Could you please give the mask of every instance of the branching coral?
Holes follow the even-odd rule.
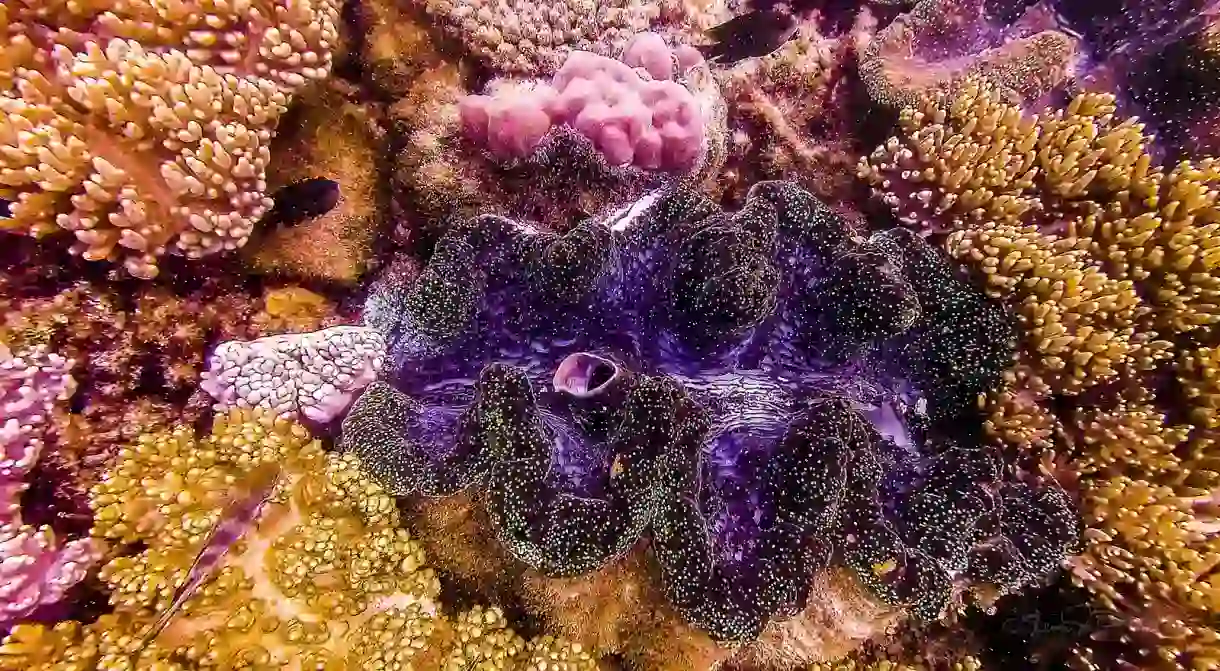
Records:
[[[1012,326],[1004,312],[954,276],[944,257],[904,230],[863,238],[820,202],[788,182],[756,184],[742,211],[728,215],[688,190],[652,195],[629,210],[584,222],[562,237],[491,215],[451,227],[415,283],[382,285],[365,305],[365,322],[387,335],[391,383],[373,383],[344,421],[343,442],[392,493],[447,496],[477,484],[488,524],[508,554],[544,575],[566,579],[610,566],[648,535],[667,600],[693,625],[718,640],[752,641],[772,619],[804,610],[813,578],[832,560],[848,565],[879,601],[936,619],[958,590],[978,581],[1011,591],[1053,570],[1076,535],[1072,509],[1059,490],[1009,481],[999,460],[949,429],[998,381],[1012,354]],[[805,650],[807,661],[827,651]]]
[[[72,396],[75,384],[68,372],[72,362],[39,349],[15,356],[0,343],[0,445],[0,627],[6,628],[40,608],[63,599],[67,590],[84,578],[86,572],[100,557],[100,547],[90,538],[59,541],[49,526],[32,526],[23,520],[21,496],[29,486],[27,480],[31,470],[40,458],[53,405]]]
[[[667,46],[656,34],[637,35],[618,59],[576,51],[550,82],[497,80],[488,85],[488,96],[468,96],[453,82],[434,94],[426,121],[412,129],[395,177],[412,195],[412,208],[437,219],[472,216],[492,210],[561,231],[587,216],[629,204],[654,187],[680,182],[698,183],[714,175],[724,160],[724,104],[707,63],[693,63],[689,49]]]
[[[939,91],[952,92],[970,76],[981,77],[997,88],[1007,102],[1038,102],[1073,74],[1079,44],[1063,31],[1042,28],[1037,21],[1020,19],[1009,26],[989,15],[983,0],[919,0],[911,11],[900,16],[873,37],[862,40],[859,56],[860,76],[873,105],[894,112],[917,103],[920,97]]]
[[[119,544],[120,552],[103,567],[101,576],[110,589],[114,611],[91,624],[21,625],[0,645],[0,668],[34,671],[69,665],[77,669],[152,668],[183,670],[213,668],[288,669],[365,669],[393,663],[404,669],[479,668],[513,671],[552,656],[571,660],[570,671],[593,669],[592,660],[573,644],[547,637],[509,647],[503,643],[519,641],[498,609],[475,608],[450,624],[435,606],[439,585],[417,542],[399,524],[393,500],[362,474],[355,458],[325,453],[301,426],[249,409],[217,417],[211,436],[195,441],[187,428],[146,436],[123,452],[108,478],[93,489],[97,518],[93,534]]]
[[[1118,115],[1113,94],[1081,93],[1065,107],[1034,116],[1003,102],[995,87],[974,79],[956,95],[932,94],[900,115],[901,133],[860,164],[860,173],[906,225],[945,242],[950,254],[965,262],[993,295],[1008,298],[1022,318],[1026,340],[1017,367],[1009,372],[1010,387],[990,400],[992,434],[1020,450],[1042,452],[1039,468],[1065,471],[1076,483],[1087,528],[1083,555],[1070,560],[1074,581],[1089,590],[1100,625],[1076,645],[1076,668],[1205,669],[1218,664],[1214,570],[1219,563],[1215,494],[1220,483],[1215,447],[1215,357],[1209,346],[1217,319],[1217,163],[1212,159],[1159,167],[1142,124]]]
[[[155,277],[158,257],[168,252],[198,257],[242,246],[269,205],[264,178],[272,135],[291,98],[307,82],[329,74],[340,4],[335,0],[304,0],[285,4],[206,2],[200,5],[141,2],[119,4],[8,2],[0,10],[3,74],[0,78],[0,197],[12,201],[10,218],[0,221],[5,229],[40,237],[65,229],[76,237],[73,249],[88,259],[122,259],[125,268],[137,278]]]
[[[984,274],[990,293],[1009,297],[1018,306],[1027,329],[1026,361],[1043,381],[1068,394],[1112,378],[1125,369],[1148,370],[1167,356],[1167,338],[1217,323],[1220,286],[1213,272],[1218,256],[1217,164],[1211,159],[1164,168],[1155,166],[1141,125],[1116,115],[1113,95],[1081,94],[1066,108],[1035,117],[1002,102],[993,87],[974,80],[957,96],[935,94],[901,115],[902,138],[893,138],[860,165],[860,173],[906,225],[934,234],[949,231],[948,250]]]
[[[316,422],[325,423],[345,412],[355,395],[373,380],[381,368],[385,353],[385,339],[372,329],[353,326],[337,326],[312,333],[270,336],[251,342],[230,341],[220,344],[211,356],[209,369],[199,386],[217,400],[216,409],[224,410],[236,407],[269,409],[277,414],[293,419],[300,417]]]

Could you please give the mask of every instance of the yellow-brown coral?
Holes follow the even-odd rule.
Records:
[[[561,639],[542,637],[528,643],[515,634],[499,609],[476,607],[451,621],[438,611],[439,581],[426,563],[422,546],[401,526],[394,500],[362,473],[354,456],[329,454],[299,425],[256,411],[243,410],[217,417],[211,436],[197,441],[188,428],[146,435],[120,453],[116,466],[92,490],[96,515],[93,535],[114,544],[114,556],[100,571],[115,610],[92,624],[19,625],[0,647],[0,669],[137,669],[182,670],[230,668],[277,670],[393,668],[422,671],[449,669],[593,671],[595,663],[580,647]],[[213,567],[201,559],[216,539],[231,544]],[[231,528],[243,509],[255,512],[249,529]]]
[[[0,5],[0,147],[0,197],[12,201],[11,218],[0,220],[2,228],[41,237],[63,229],[75,235],[74,251],[91,260],[122,258],[125,269],[136,277],[155,277],[158,257],[170,251],[194,258],[242,246],[269,205],[264,178],[272,135],[293,94],[309,81],[329,74],[340,0],[316,0],[179,3],[146,2],[114,3],[87,2],[51,3],[21,0]]]
[[[1147,370],[1169,356],[1167,338],[1220,322],[1220,280],[1213,271],[1220,265],[1220,208],[1216,207],[1220,165],[1213,158],[1163,169],[1154,165],[1141,123],[1116,116],[1113,96],[1094,93],[1078,95],[1067,108],[1033,116],[1002,102],[994,86],[972,79],[957,96],[937,93],[901,113],[901,132],[860,163],[859,173],[906,224],[933,235],[948,233],[947,248],[985,277],[990,294],[1009,298],[1020,314],[1027,332],[1024,360],[1039,378],[1058,391],[1071,393],[1113,378],[1125,369]]]

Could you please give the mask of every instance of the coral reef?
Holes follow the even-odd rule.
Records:
[[[1002,102],[995,88],[974,80],[957,97],[938,93],[902,114],[902,131],[860,164],[860,172],[903,223],[929,234],[949,232],[948,251],[978,270],[992,295],[1010,297],[1026,326],[1023,359],[1035,386],[1070,393],[1116,378],[1124,369],[1149,370],[1166,358],[1169,338],[1215,324],[1219,285],[1213,271],[1217,258],[1216,164],[1211,159],[1164,168],[1155,165],[1140,123],[1116,115],[1113,96],[1091,93],[1078,95],[1067,108],[1035,117]]]
[[[355,395],[374,379],[381,368],[385,353],[385,340],[377,331],[357,326],[336,326],[312,333],[269,336],[252,342],[230,341],[218,345],[211,355],[208,371],[203,374],[199,387],[216,399],[215,410],[222,411],[234,408],[265,408],[277,415],[292,419],[304,419],[323,424],[344,413]]]
[[[879,602],[935,620],[964,589],[1015,590],[1055,569],[1077,534],[1071,503],[1053,484],[1014,480],[995,455],[953,428],[998,381],[1011,360],[1013,333],[1007,314],[954,276],[943,257],[901,229],[865,239],[815,198],[788,182],[756,184],[741,211],[728,215],[688,190],[651,194],[637,205],[557,235],[491,215],[452,226],[413,283],[384,282],[365,303],[364,322],[386,335],[389,382],[370,385],[344,421],[342,442],[391,493],[448,496],[477,484],[487,524],[506,554],[547,578],[565,579],[609,568],[647,536],[667,600],[685,620],[717,641],[753,641],[772,620],[827,603],[808,599],[812,580],[833,561],[844,563]],[[820,627],[833,617],[808,617]],[[826,651],[807,650],[809,662]]]
[[[40,238],[61,231],[72,232],[75,251],[90,260],[122,260],[124,268],[135,277],[150,278],[158,273],[158,257],[170,252],[195,258],[241,247],[271,202],[266,193],[265,175],[274,128],[293,96],[309,81],[327,77],[338,33],[339,1],[319,0],[267,6],[253,3],[78,3],[6,2],[0,9],[2,40],[0,87],[0,198],[11,201],[9,217],[0,220],[3,228]]]
[[[61,542],[50,527],[31,525],[23,518],[21,496],[29,487],[28,479],[44,448],[44,437],[54,404],[72,396],[76,384],[69,374],[71,362],[57,355],[37,349],[15,356],[0,342],[0,465],[0,620],[0,627],[7,629],[15,622],[63,599],[68,589],[83,579],[90,566],[100,558],[100,547],[88,537]]]
[[[873,36],[863,35],[859,49],[859,77],[873,106],[895,113],[918,102],[921,97],[937,92],[953,93],[969,77],[980,77],[997,88],[1006,102],[1038,104],[1075,74],[1080,48],[1078,40],[1067,33],[1044,24],[1039,7],[1030,8],[1029,14],[1008,22],[1001,16],[993,16],[985,0],[919,0],[909,12],[901,15]]]
[[[1024,337],[1018,365],[1007,375],[1009,384],[990,399],[988,432],[1029,467],[1058,472],[1072,479],[1087,527],[1083,554],[1069,560],[1072,580],[1090,596],[1092,619],[1071,646],[1070,668],[1207,669],[1217,665],[1217,611],[1211,572],[1217,561],[1215,423],[1216,358],[1210,344],[1216,322],[1217,174],[1214,158],[1159,166],[1151,138],[1137,120],[1119,115],[1114,95],[1090,92],[1078,95],[1065,107],[1034,116],[1004,102],[995,86],[973,79],[956,95],[934,93],[901,114],[901,132],[861,163],[860,172],[903,224],[941,242],[984,282],[990,294],[1008,299],[1021,317]]]
[[[491,210],[563,232],[585,217],[630,204],[651,189],[680,182],[696,184],[716,175],[724,159],[724,102],[708,66],[690,49],[666,46],[658,35],[647,33],[634,37],[618,60],[581,51],[572,52],[563,68],[548,82],[510,79],[494,80],[487,88],[488,95],[468,96],[452,75],[424,89],[426,110],[414,109],[410,113],[427,121],[409,128],[403,155],[395,170],[395,181],[410,196],[412,208],[420,215],[438,221],[475,216]]]
[[[115,610],[88,624],[20,625],[0,644],[0,668],[26,670],[140,668],[361,669],[391,661],[407,669],[536,669],[554,659],[555,668],[591,671],[595,663],[577,645],[543,636],[527,644],[512,632],[499,609],[474,608],[451,621],[437,609],[439,584],[418,543],[400,526],[392,499],[360,472],[355,458],[325,453],[301,426],[262,411],[240,410],[218,416],[210,437],[195,441],[188,428],[146,435],[122,452],[109,477],[92,489],[97,518],[92,534],[119,546],[101,572]]]
[[[71,360],[77,390],[70,405],[57,406],[51,416],[45,449],[32,474],[27,510],[62,533],[87,533],[91,518],[87,492],[122,446],[134,440],[141,433],[199,419],[211,407],[205,394],[196,394],[210,348],[219,342],[288,331],[314,331],[337,322],[331,300],[295,286],[268,287],[262,292],[204,262],[191,262],[188,267],[204,270],[206,279],[191,278],[179,272],[149,281],[111,281],[99,276],[99,268],[52,247],[19,238],[9,241],[0,260],[0,339],[19,351],[42,346]]]

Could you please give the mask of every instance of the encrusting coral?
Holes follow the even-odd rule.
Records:
[[[255,272],[351,284],[362,276],[371,262],[373,241],[384,222],[385,196],[379,182],[379,139],[364,108],[328,86],[321,92],[302,101],[289,119],[292,125],[284,128],[273,141],[272,153],[276,158],[268,168],[268,192],[274,194],[274,205],[264,214],[263,225],[241,253]],[[324,180],[336,193],[307,187]]]
[[[64,230],[75,236],[74,250],[89,260],[120,260],[131,275],[148,279],[158,273],[158,257],[172,252],[194,258],[241,247],[270,205],[265,182],[271,138],[292,97],[309,81],[327,77],[338,38],[339,0],[303,0],[287,3],[54,3],[20,0],[0,5],[0,194],[12,204],[0,227],[40,238]]]
[[[896,112],[917,103],[921,97],[938,92],[953,92],[969,77],[980,77],[996,87],[1007,102],[1038,103],[1073,75],[1080,48],[1077,39],[1060,30],[1043,28],[1038,21],[1019,18],[1010,24],[989,15],[989,4],[981,0],[918,0],[912,8],[872,36],[862,35],[859,47],[859,76],[873,105],[884,110]],[[1033,16],[1044,10],[1034,6],[1029,11]]]
[[[41,456],[53,406],[71,396],[76,385],[69,373],[71,362],[58,355],[37,349],[15,355],[0,341],[0,504],[0,628],[5,628],[64,598],[67,590],[83,579],[86,573],[101,556],[99,545],[90,538],[61,541],[49,526],[29,525],[23,518],[21,495],[28,489],[30,472]]]
[[[984,584],[1000,592],[1014,591],[1054,570],[1077,534],[1071,505],[1053,483],[1014,482],[997,456],[949,428],[998,382],[1012,355],[1012,326],[1006,313],[956,277],[943,258],[915,236],[899,229],[866,239],[816,199],[789,182],[756,184],[741,211],[729,215],[689,190],[651,194],[634,206],[558,235],[500,217],[485,216],[450,227],[417,280],[376,285],[365,307],[364,322],[387,336],[387,381],[372,383],[344,420],[342,442],[390,492],[449,497],[471,486],[482,492],[479,508],[503,552],[547,579],[574,581],[595,571],[618,571],[642,537],[648,539],[666,601],[692,628],[670,618],[636,629],[631,604],[594,628],[622,632],[601,642],[611,652],[626,652],[622,639],[644,636],[675,659],[712,641],[754,642],[771,622],[840,602],[810,593],[832,561],[849,569],[843,592],[865,587],[874,602],[936,620],[962,591]],[[819,643],[793,648],[799,632],[774,637],[788,663],[817,660],[844,642],[868,638],[869,627],[844,631],[845,619],[811,612],[799,620],[823,631],[802,637]],[[611,601],[638,589],[604,594]]]
[[[596,663],[576,645],[547,636],[527,643],[512,632],[499,609],[476,607],[451,621],[437,609],[438,582],[417,541],[400,524],[393,499],[361,473],[356,458],[328,453],[301,426],[263,411],[241,410],[217,416],[210,436],[197,441],[187,428],[146,435],[121,453],[109,476],[92,489],[96,520],[92,535],[115,545],[114,555],[100,571],[114,610],[92,623],[19,624],[0,646],[0,668],[27,671],[62,669],[194,669],[245,668],[253,670],[358,669],[379,668],[519,671],[594,671]]]

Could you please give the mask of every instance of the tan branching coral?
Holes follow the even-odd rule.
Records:
[[[299,425],[254,411],[237,411],[216,418],[211,435],[198,441],[187,428],[147,434],[123,452],[107,478],[92,488],[96,519],[92,535],[115,544],[114,556],[100,571],[115,610],[92,624],[18,625],[0,647],[0,669],[143,669],[182,670],[229,668],[275,670],[399,668],[404,670],[469,669],[517,671],[562,658],[570,671],[591,671],[595,664],[576,644],[544,636],[528,644],[510,629],[500,609],[477,607],[451,621],[438,611],[439,581],[427,564],[422,546],[400,525],[394,500],[362,473],[355,457],[329,454]]]
[[[11,218],[0,220],[2,228],[41,237],[66,229],[75,236],[74,250],[86,258],[118,260],[135,277],[150,278],[158,273],[157,257],[170,252],[194,258],[241,247],[269,205],[264,178],[274,127],[296,91],[329,73],[340,0],[296,0],[284,3],[246,2],[158,3],[48,3],[20,0],[0,7],[0,63],[5,71],[0,88],[0,197],[12,201]]]
[[[900,133],[860,163],[858,172],[904,224],[943,242],[948,252],[966,265],[993,296],[1007,300],[1021,319],[1026,340],[1005,388],[986,403],[991,436],[1013,447],[1053,455],[1051,466],[1072,479],[1087,527],[1083,554],[1068,561],[1075,582],[1090,592],[1102,628],[1078,642],[1073,663],[1076,669],[1133,668],[1170,671],[1218,667],[1220,591],[1214,572],[1220,564],[1220,432],[1220,356],[1208,344],[1220,316],[1220,210],[1217,206],[1220,165],[1214,158],[1159,167],[1142,123],[1117,114],[1114,95],[1082,93],[1063,108],[1032,115],[1009,103],[996,85],[974,78],[955,93],[927,93],[899,116]],[[1067,403],[1051,403],[1054,394],[1066,394]]]
[[[1170,168],[1155,166],[1142,123],[1117,116],[1114,95],[1095,93],[1080,94],[1065,108],[1034,116],[1003,102],[997,88],[980,80],[970,80],[956,96],[939,93],[923,97],[918,106],[902,111],[899,134],[860,163],[859,172],[905,224],[931,233],[960,230],[986,221],[1001,226],[1036,225],[1045,238],[1043,246],[1092,266],[1116,282],[1130,282],[1143,290],[1147,326],[1165,336],[1220,322],[1220,280],[1213,271],[1220,266],[1220,210],[1217,205],[1220,164],[1214,159],[1180,163]]]
[[[1167,338],[1220,322],[1220,280],[1213,271],[1220,263],[1220,209],[1216,208],[1220,166],[1213,158],[1165,169],[1154,165],[1141,123],[1117,117],[1112,95],[1088,93],[1076,97],[1067,108],[1034,116],[1003,102],[995,86],[971,79],[957,95],[934,93],[900,115],[901,132],[860,163],[858,172],[904,224],[934,236],[948,232],[947,248],[983,276],[991,293],[1011,300],[1027,327],[1026,362],[1057,390],[1072,393],[1112,378],[1124,369],[1146,370],[1167,356]]]

